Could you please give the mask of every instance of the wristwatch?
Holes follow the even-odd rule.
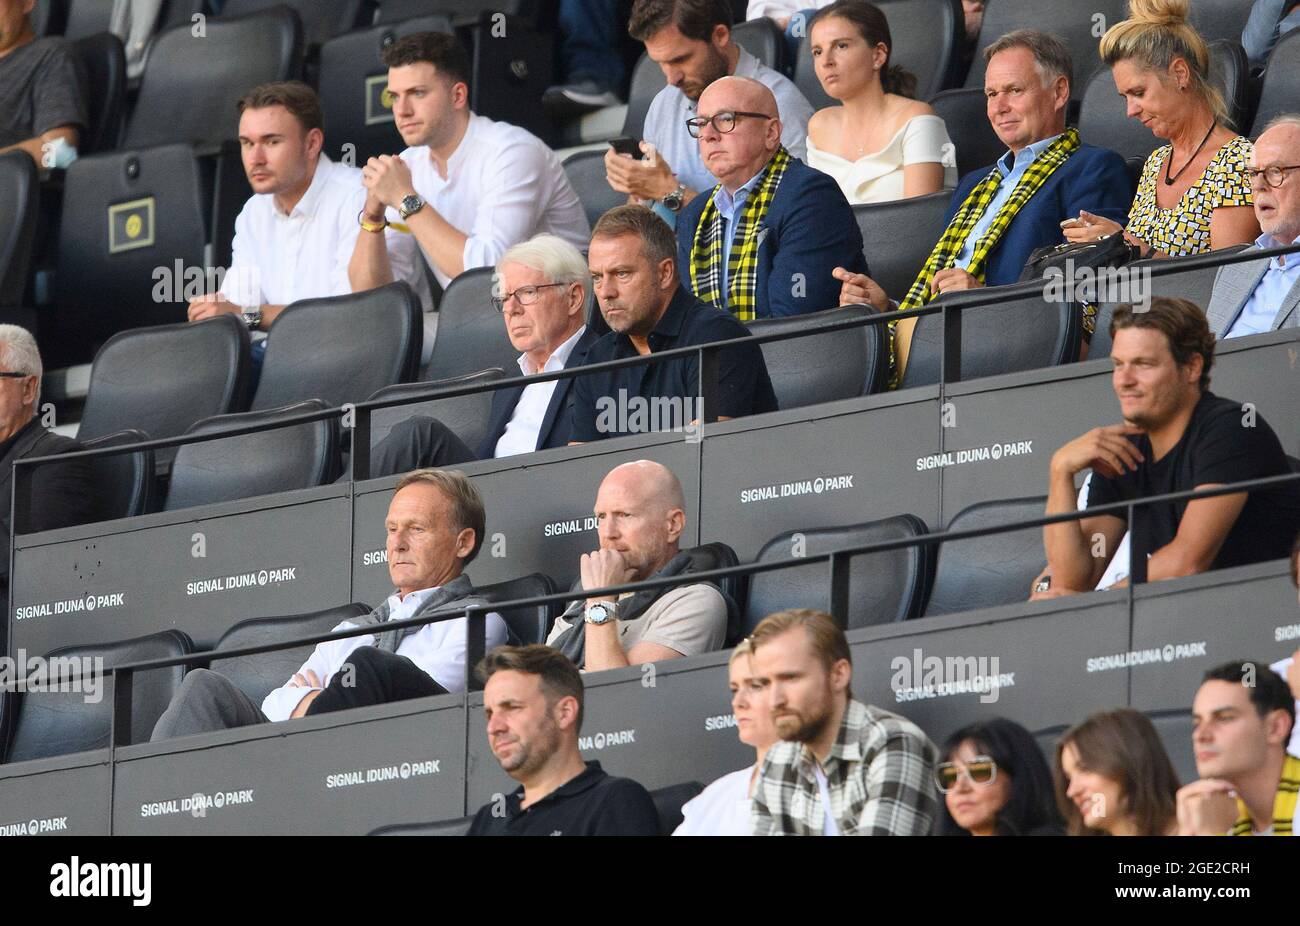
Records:
[[[684,199],[684,194],[687,188],[683,185],[679,185],[677,189],[663,197],[661,201],[665,208],[676,214],[682,207]]]
[[[1048,591],[1051,586],[1051,575],[1045,575],[1037,582],[1034,588],[1034,593],[1043,593]]]
[[[614,619],[616,612],[615,606],[608,602],[596,602],[587,606],[584,613],[584,619],[587,623],[599,625],[604,624]]]
[[[417,192],[404,197],[401,201],[399,212],[402,219],[405,220],[423,208],[426,202],[421,198]]]
[[[261,324],[262,318],[262,312],[260,307],[256,307],[242,312],[242,318],[249,331],[257,330]]]

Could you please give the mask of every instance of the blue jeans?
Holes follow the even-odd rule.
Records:
[[[560,56],[563,80],[569,83],[590,80],[608,90],[616,90],[623,79],[624,65],[619,47],[618,0],[560,0],[558,19],[561,33]]]

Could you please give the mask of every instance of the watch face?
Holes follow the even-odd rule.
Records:
[[[403,198],[401,211],[405,214],[409,214],[418,210],[423,204],[423,200],[417,195],[410,195]]]

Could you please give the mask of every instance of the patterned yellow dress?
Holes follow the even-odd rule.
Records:
[[[1131,211],[1127,231],[1154,248],[1171,256],[1184,256],[1211,251],[1211,217],[1215,208],[1253,205],[1252,189],[1245,170],[1252,151],[1252,143],[1245,137],[1235,136],[1221,146],[1202,174],[1171,209],[1162,209],[1157,205],[1156,191],[1164,176],[1166,159],[1171,155],[1172,145],[1166,145],[1153,152],[1146,160]]]

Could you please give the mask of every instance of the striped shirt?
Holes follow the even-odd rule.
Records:
[[[820,767],[826,778],[832,820],[842,835],[929,835],[937,806],[933,774],[938,752],[919,727],[900,716],[850,698],[834,746]],[[827,819],[817,779],[814,756],[803,743],[780,741],[768,751],[753,795],[752,818],[755,835],[821,835],[827,828]]]

